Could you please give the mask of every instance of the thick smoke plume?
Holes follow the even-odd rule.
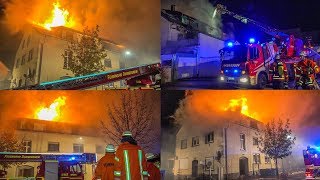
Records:
[[[74,29],[81,31],[84,26],[94,27],[96,25],[100,25],[101,36],[121,44],[130,49],[137,57],[138,62],[142,62],[146,63],[159,61],[159,53],[160,47],[159,43],[160,37],[159,31],[160,27],[160,18],[159,14],[160,5],[160,1],[138,0],[79,0],[75,1],[69,0],[27,0],[13,0],[9,1],[5,1],[5,15],[4,22],[7,27],[14,33],[22,30],[25,25],[34,21],[43,22],[50,15],[52,8],[52,4],[57,1],[61,4],[61,8],[68,10],[71,16],[76,22]]]
[[[213,28],[215,30],[211,33],[218,37],[221,37],[222,33],[222,28],[221,17],[218,12],[215,16],[214,14],[215,8],[209,1],[210,0],[162,0],[161,3],[161,8],[166,9],[170,9],[171,4],[172,5],[176,5],[176,10],[195,18],[207,24]]]
[[[192,91],[192,95],[187,96],[181,103],[175,114],[175,119],[181,124],[185,124],[191,127],[198,126],[202,128],[214,127],[223,125],[225,121],[232,118],[236,119],[240,117],[240,112],[227,112],[223,109],[227,107],[231,99],[239,99],[243,97],[247,98],[247,102],[249,111],[257,115],[257,120],[266,123],[274,119],[277,120],[280,118],[283,120],[290,119],[293,132],[297,137],[297,143],[309,144],[313,145],[316,144],[320,145],[320,136],[318,135],[320,130],[320,123],[319,119],[320,115],[320,104],[318,103],[320,100],[320,94],[316,91],[247,91]]]

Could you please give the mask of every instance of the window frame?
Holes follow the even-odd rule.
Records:
[[[60,152],[60,143],[58,142],[48,142],[48,152]],[[50,150],[49,147],[50,144],[54,144],[57,145],[58,149],[57,151],[53,150]]]
[[[179,148],[183,149],[187,149],[187,139],[183,139],[182,141],[181,139],[181,147]],[[185,142],[185,146],[183,146],[183,142]]]

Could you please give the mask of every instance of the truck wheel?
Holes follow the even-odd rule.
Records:
[[[267,78],[265,74],[261,73],[262,74],[259,74],[258,78],[257,87],[258,89],[262,89],[266,88],[267,82]]]

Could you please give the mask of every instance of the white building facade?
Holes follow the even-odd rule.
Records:
[[[13,88],[39,84],[43,82],[47,82],[66,78],[75,76],[68,68],[67,58],[64,58],[68,55],[65,50],[70,42],[79,39],[82,35],[82,33],[65,27],[54,27],[51,31],[30,25],[25,28],[23,36],[15,57],[15,61],[12,73],[12,78],[10,87]],[[103,40],[103,45],[104,45],[108,55],[106,59],[101,59],[105,71],[120,69],[120,62],[123,57],[122,52],[123,50],[121,46],[109,40]],[[104,86],[108,87],[120,87],[120,82],[109,84]]]

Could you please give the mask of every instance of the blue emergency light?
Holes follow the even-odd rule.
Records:
[[[255,39],[254,38],[250,38],[249,41],[251,43],[255,43]]]
[[[228,73],[228,70],[225,70],[226,73]]]
[[[235,68],[234,73],[238,73],[238,69],[236,69]]]
[[[227,45],[229,47],[233,47],[233,42],[228,42]]]

